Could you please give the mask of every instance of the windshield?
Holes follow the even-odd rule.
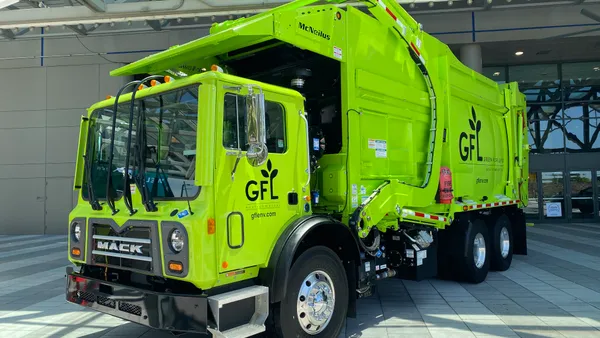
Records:
[[[198,85],[187,87],[135,100],[132,128],[131,150],[129,156],[130,189],[134,191],[135,187],[132,177],[138,174],[139,166],[136,157],[139,148],[137,131],[142,130],[146,145],[145,158],[145,180],[152,197],[158,200],[186,198],[192,200],[199,192],[199,187],[194,185],[198,107]],[[90,120],[88,157],[93,191],[95,199],[106,199],[107,176],[110,171],[112,178],[112,195],[116,200],[123,196],[124,175],[126,163],[128,130],[131,104],[129,102],[120,104],[117,110],[112,168],[108,168],[113,119],[113,107],[100,108],[92,112]],[[84,199],[89,199],[88,182],[89,174],[85,172],[82,190]],[[142,110],[143,125],[140,129],[139,117]]]

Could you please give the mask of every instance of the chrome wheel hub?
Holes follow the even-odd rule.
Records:
[[[500,242],[501,254],[502,258],[506,258],[508,256],[510,247],[510,239],[508,231],[506,227],[502,227],[501,231],[500,232]]]
[[[486,258],[486,247],[485,240],[482,234],[481,233],[477,233],[474,240],[473,253],[475,266],[479,269],[482,268],[485,262]]]
[[[335,293],[331,279],[324,271],[315,271],[308,275],[303,281],[299,291],[297,302],[297,314],[300,325],[307,334],[314,335],[319,334],[326,328],[330,321],[334,311],[335,301]]]

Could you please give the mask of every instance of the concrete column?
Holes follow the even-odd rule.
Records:
[[[479,73],[482,73],[482,58],[481,49],[480,45],[476,44],[467,44],[462,46],[460,50],[460,58],[462,63]]]

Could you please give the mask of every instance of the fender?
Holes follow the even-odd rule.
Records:
[[[348,258],[358,264],[360,263],[360,253],[358,244],[349,227],[332,218],[325,216],[312,215],[300,218],[292,223],[287,227],[279,238],[271,254],[268,267],[262,270],[259,277],[263,285],[269,286],[270,293],[269,298],[271,303],[276,303],[281,301],[286,295],[288,274],[290,269],[296,252],[303,240],[314,230],[322,226],[326,226],[333,231],[348,235],[352,239],[349,244],[350,253]],[[355,287],[350,286],[351,290]]]

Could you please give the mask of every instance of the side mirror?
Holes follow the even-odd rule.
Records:
[[[248,90],[248,94],[246,102],[247,107],[247,119],[246,123],[247,127],[247,142],[249,146],[246,155],[249,162],[252,166],[259,166],[265,163],[268,157],[268,149],[266,145],[266,127],[265,122],[266,118],[265,103],[264,95],[261,89],[258,89],[259,93],[255,93],[252,86],[249,86]]]

